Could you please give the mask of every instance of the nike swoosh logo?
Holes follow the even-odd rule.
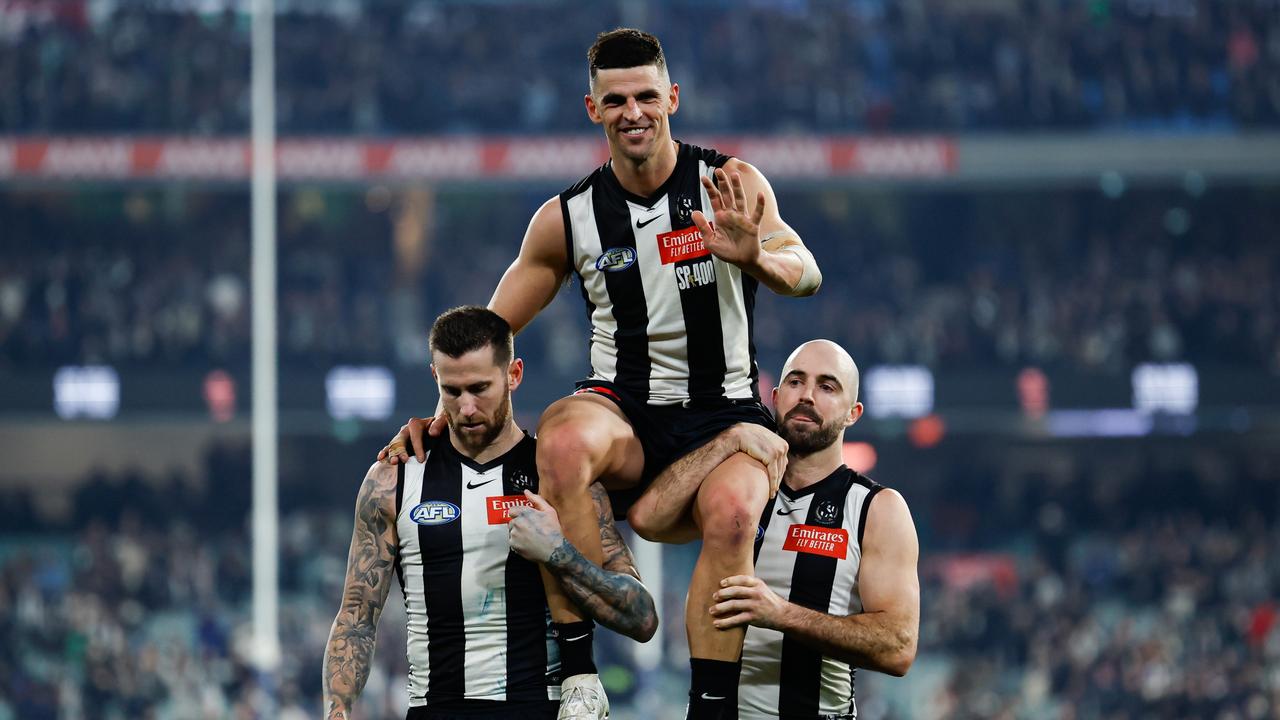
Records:
[[[588,633],[575,637],[569,638],[565,638],[564,641],[569,642],[577,641],[588,637],[589,633]]]
[[[777,511],[777,515],[785,516],[793,513],[800,508],[792,508],[788,510],[784,511],[783,509],[779,508]]]
[[[701,699],[713,701],[724,700],[726,696],[713,696],[708,694],[704,692],[701,695]]]
[[[491,478],[483,482],[473,484],[470,480],[466,484],[467,489],[475,489],[492,482],[498,478]]]
[[[648,219],[644,221],[637,220],[636,225],[637,229],[643,228],[647,225],[651,223],[661,217],[661,215],[657,215]]]

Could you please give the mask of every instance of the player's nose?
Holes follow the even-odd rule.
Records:
[[[626,105],[624,113],[624,117],[629,120],[640,120],[643,114],[637,101],[633,98],[629,98]]]

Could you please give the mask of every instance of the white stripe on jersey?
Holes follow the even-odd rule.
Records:
[[[402,572],[407,631],[407,657],[409,665],[408,683],[409,705],[414,706],[425,705],[429,681],[428,664],[424,661],[428,656],[428,625],[425,598],[425,584],[417,524],[409,518],[410,510],[418,504],[421,493],[425,465],[411,458],[405,467],[401,506],[398,510],[396,522]],[[418,668],[414,658],[423,658]]]
[[[739,693],[739,720],[753,720],[778,717],[783,637],[781,632],[752,626],[747,629],[742,657]],[[783,598],[790,598],[797,552],[782,549],[791,526],[805,524],[814,494],[809,492],[793,500],[780,491],[755,564],[755,574]],[[829,604],[825,612],[834,615],[848,615],[863,610],[856,583],[862,548],[858,542],[858,528],[862,508],[871,489],[854,481],[845,499],[843,527],[849,534],[846,558],[838,560]],[[822,665],[819,707],[821,714],[857,713],[852,706],[853,691],[850,666],[846,663],[824,655]]]
[[[732,398],[752,397],[751,374],[752,365],[748,343],[748,321],[742,287],[742,273],[739,267],[716,259],[717,289],[722,330],[722,341],[727,370],[723,383],[725,396]],[[709,220],[715,221],[706,187],[700,187],[702,207],[707,208],[706,214]],[[714,169],[701,160],[699,166],[700,174],[714,179]]]
[[[605,277],[602,272],[579,272],[586,294],[594,306],[591,318],[590,362],[595,374],[603,379],[612,381],[616,377],[617,353],[614,337],[617,327],[606,287]],[[572,227],[567,229],[573,240],[572,246],[576,256],[571,259],[574,268],[593,268],[603,250],[597,227],[592,199],[592,191],[588,190],[569,199],[566,204],[567,216]]]
[[[628,200],[627,207],[637,250],[637,257],[649,320],[648,350],[651,363],[649,381],[650,403],[669,404],[687,392],[689,370],[688,351],[682,305],[675,275],[670,266],[661,264],[658,235],[672,231],[672,220],[669,210],[669,196],[664,194],[651,208]],[[642,228],[638,224],[647,220],[651,221]]]
[[[506,700],[508,627],[507,623],[506,564],[509,554],[508,528],[506,524],[488,524],[486,497],[503,495],[502,464],[480,473],[465,464],[461,466],[463,482],[461,513],[463,551],[462,555],[461,594],[463,616],[465,620],[465,696],[497,700]]]

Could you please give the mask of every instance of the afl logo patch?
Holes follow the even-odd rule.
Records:
[[[765,528],[762,526],[758,526],[756,531],[755,542],[758,543],[762,540],[765,534]]]
[[[427,526],[447,524],[457,519],[460,514],[460,509],[452,503],[446,501],[433,500],[421,503],[412,509],[409,518],[418,524]]]
[[[595,263],[596,270],[604,272],[616,272],[624,270],[632,266],[636,259],[636,252],[634,248],[626,247],[620,247],[607,250],[598,257]]]
[[[835,503],[829,500],[824,500],[817,508],[815,512],[815,520],[824,524],[831,524],[836,520],[837,512],[837,507]]]

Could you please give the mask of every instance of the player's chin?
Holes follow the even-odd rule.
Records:
[[[638,161],[642,161],[646,160],[652,156],[652,143],[645,143],[641,144],[630,142],[624,140],[619,146],[624,156],[631,160]]]

